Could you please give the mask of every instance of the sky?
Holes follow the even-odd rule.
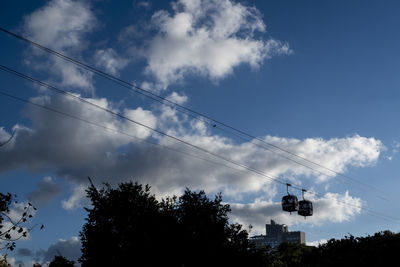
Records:
[[[49,262],[58,252],[75,261],[80,255],[79,234],[87,214],[83,208],[89,205],[85,195],[89,175],[99,188],[105,181],[114,186],[124,181],[136,181],[150,185],[158,198],[181,194],[185,188],[204,190],[211,197],[220,191],[232,210],[231,221],[241,223],[246,230],[252,224],[250,235],[265,234],[265,224],[271,220],[288,225],[290,230],[306,232],[306,243],[313,244],[348,235],[362,236],[385,230],[400,232],[398,200],[400,133],[398,118],[400,111],[399,71],[400,67],[399,2],[395,1],[279,1],[187,0],[165,1],[37,0],[33,1],[6,1],[0,12],[0,27],[16,33],[53,50],[78,60],[133,85],[202,114],[215,121],[185,114],[178,108],[160,103],[110,81],[1,32],[0,64],[70,93],[75,97],[65,96],[6,72],[0,70],[0,143],[9,142],[0,147],[0,174],[1,192],[14,192],[22,203],[32,202],[38,208],[31,223],[45,224],[44,230],[34,229],[26,239],[18,242],[16,251],[8,255],[13,264],[23,263],[28,267],[33,262]],[[309,191],[304,196],[314,202],[314,216],[306,218],[281,211],[280,200],[286,193],[286,181]],[[4,93],[62,112],[70,117],[8,97]],[[76,100],[76,96],[121,115],[131,121]],[[301,198],[301,192],[292,188],[289,192]],[[13,211],[18,212],[21,206],[14,206]]]

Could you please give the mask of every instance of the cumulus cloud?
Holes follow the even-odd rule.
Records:
[[[124,58],[119,57],[114,49],[110,48],[106,49],[102,49],[96,50],[94,57],[95,62],[96,60],[96,65],[104,68],[105,70],[114,75],[118,74],[119,70],[120,70],[126,66],[129,62],[129,60]]]
[[[343,194],[331,193],[327,193],[323,196],[319,198],[308,198],[313,201],[314,215],[306,219],[294,213],[292,215],[282,211],[280,202],[264,201],[257,201],[247,204],[231,203],[232,215],[233,220],[237,221],[244,225],[253,225],[254,234],[265,234],[265,224],[272,219],[279,223],[283,223],[289,225],[309,223],[308,224],[320,225],[325,222],[338,222],[348,221],[354,218],[354,216],[360,213],[362,208],[362,202],[360,198],[350,196],[348,190]]]
[[[385,148],[381,141],[374,138],[370,138],[362,137],[358,135],[342,138],[334,138],[327,140],[320,138],[308,138],[304,140],[283,138],[269,136],[265,137],[263,141],[278,147],[309,160],[307,161],[291,157],[296,161],[311,167],[315,170],[306,169],[301,165],[296,164],[292,161],[289,165],[279,167],[280,170],[285,169],[290,170],[295,175],[312,175],[317,176],[319,181],[324,181],[337,175],[327,169],[334,170],[341,173],[346,172],[347,168],[351,166],[356,167],[363,167],[374,164],[377,160],[381,152]],[[310,163],[310,161],[317,163],[327,168],[321,168],[320,166]],[[285,155],[280,151],[275,151],[280,155]]]
[[[61,169],[56,168],[63,173],[62,169],[66,170],[74,166],[81,168],[85,166],[86,171],[91,168],[104,163],[108,161],[108,156],[118,148],[125,144],[132,142],[132,138],[99,128],[89,124],[69,118],[32,106],[28,106],[25,112],[34,125],[33,129],[16,125],[15,137],[10,144],[3,149],[0,157],[4,160],[1,165],[0,169],[4,170],[22,167],[26,167],[34,171],[40,171],[58,165]],[[56,106],[63,112],[89,120],[95,123],[99,123],[110,129],[125,130],[144,138],[148,137],[150,133],[146,132],[141,128],[116,119],[110,114],[67,98],[43,96],[30,99],[41,105],[49,105]],[[152,126],[153,117],[145,118],[146,113],[139,108],[138,110],[125,109],[125,113],[130,115],[132,119],[147,119],[147,123]],[[112,109],[107,100],[102,98],[98,99],[92,98],[91,102],[97,105]],[[87,177],[91,172],[87,172],[82,178]],[[102,158],[103,163],[97,162]],[[7,160],[6,153],[10,156]]]
[[[23,33],[29,38],[43,45],[59,52],[66,53],[70,56],[80,57],[80,53],[84,50],[88,42],[86,35],[94,30],[97,24],[97,21],[87,1],[65,0],[53,0],[24,18]],[[24,61],[29,65],[39,70],[44,70],[52,74],[51,80],[61,85],[78,89],[93,90],[93,83],[91,74],[80,69],[75,66],[55,57],[35,49],[30,52],[31,55]]]
[[[37,188],[28,195],[28,200],[37,206],[50,203],[50,202],[62,192],[62,189],[60,185],[53,181],[51,177],[45,177],[37,184]]]
[[[272,39],[264,40],[257,37],[257,33],[265,33],[266,27],[259,11],[254,7],[228,0],[219,1],[215,0],[198,0],[194,1],[180,0],[172,3],[172,13],[162,10],[155,13],[152,17],[152,24],[157,32],[143,52],[147,62],[146,73],[152,75],[156,78],[156,83],[151,85],[159,89],[166,88],[169,84],[182,81],[185,76],[193,74],[200,75],[216,80],[220,79],[232,73],[234,68],[242,64],[247,64],[254,68],[258,68],[266,59],[278,54],[291,54],[288,44]]]
[[[188,98],[186,95],[177,93],[178,92],[173,92],[168,96],[165,98],[168,99],[168,100],[178,104],[181,105],[187,102]]]
[[[152,185],[154,192],[159,195],[180,194],[185,187],[193,189],[203,189],[210,193],[223,192],[225,196],[238,201],[247,194],[256,194],[267,196],[271,202],[277,193],[274,181],[258,173],[250,172],[243,165],[273,177],[296,177],[296,183],[312,184],[316,182],[329,181],[335,174],[324,175],[304,167],[249,142],[239,143],[225,136],[216,135],[205,123],[177,114],[175,110],[169,107],[154,107],[154,111],[141,108],[120,110],[111,102],[103,98],[86,98],[87,100],[114,111],[119,112],[132,119],[185,141],[210,152],[208,154],[129,122],[115,117],[103,111],[68,98],[60,97],[41,96],[31,99],[37,103],[53,106],[65,112],[118,131],[110,131],[32,106],[27,106],[25,113],[32,123],[31,127],[16,126],[15,138],[0,153],[0,171],[22,168],[27,168],[34,171],[54,171],[59,176],[68,178],[76,187],[71,197],[63,202],[63,208],[70,209],[79,206],[84,196],[84,184],[87,184],[87,176],[92,177],[97,183],[106,182],[115,183],[132,179]],[[373,165],[378,159],[383,146],[380,140],[355,135],[349,137],[324,140],[320,138],[299,139],[267,136],[262,138],[267,142],[291,151],[333,169],[344,172],[350,167],[363,167]],[[330,221],[349,219],[336,216],[328,217]],[[348,212],[343,215],[349,216],[353,213]],[[211,154],[220,155],[224,160]],[[176,100],[182,98],[175,95]]]
[[[26,17],[24,28],[26,32],[29,36],[38,40],[44,45],[57,50],[76,49],[84,42],[84,34],[93,29],[96,20],[86,2],[82,1],[68,0],[53,0],[48,2],[45,6],[35,11]]]
[[[76,185],[73,190],[73,192],[70,197],[66,200],[63,200],[62,203],[62,207],[67,210],[71,210],[81,207],[82,203],[85,203],[86,195],[86,191],[85,193],[86,187],[85,185]]]

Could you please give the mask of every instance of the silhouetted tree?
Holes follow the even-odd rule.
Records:
[[[74,263],[75,263],[74,261],[70,261],[64,257],[62,256],[55,256],[53,260],[50,262],[49,267],[75,267]],[[100,264],[99,266],[101,266]]]
[[[312,257],[317,266],[338,266],[342,265],[349,266],[391,266],[393,262],[396,262],[398,253],[400,250],[400,234],[395,234],[389,231],[377,232],[373,236],[359,237],[355,237],[351,235],[339,240],[331,239],[327,243],[320,246],[316,249],[312,251]]]
[[[276,250],[264,251],[269,254],[270,260],[268,266],[275,267],[285,267],[296,266],[309,267],[342,266],[392,266],[397,259],[397,254],[400,248],[400,234],[395,234],[389,231],[376,233],[372,236],[362,237],[355,237],[351,235],[339,240],[333,239],[329,240],[326,244],[321,245],[318,247],[312,247],[289,243],[283,243]]]
[[[82,256],[80,260],[83,266],[123,266],[127,261],[140,262],[156,260],[154,254],[156,247],[165,242],[159,234],[163,225],[162,219],[160,215],[158,202],[153,195],[149,192],[150,186],[143,187],[136,183],[125,183],[119,185],[118,189],[113,189],[108,185],[99,191],[93,186],[86,191],[92,203],[93,208],[85,208],[89,212],[87,220],[80,235],[82,242]],[[99,255],[104,255],[104,257],[99,257]]]
[[[98,191],[93,185],[86,191],[92,203],[92,208],[86,208],[88,215],[86,222],[80,235],[82,242],[82,256],[80,260],[83,266],[126,266],[128,261],[130,266],[247,266],[261,266],[263,254],[251,247],[248,241],[248,233],[238,224],[230,224],[228,216],[230,209],[229,205],[222,203],[222,197],[220,193],[212,200],[208,199],[204,191],[196,193],[187,189],[181,197],[166,198],[160,202],[156,200],[155,196],[150,194],[150,187],[129,182],[121,184],[115,190],[106,184],[104,188]]]
[[[302,267],[308,266],[309,256],[314,247],[309,247],[303,244],[289,243],[285,242],[281,244],[276,249],[268,251],[272,260],[269,266],[274,267],[291,267],[304,266]],[[309,266],[314,266],[313,264]]]
[[[204,191],[196,193],[187,189],[176,203],[177,219],[179,226],[178,236],[180,236],[181,249],[182,253],[182,262],[186,266],[209,266],[240,265],[250,259],[248,236],[247,231],[241,229],[241,225],[237,224],[230,224],[228,214],[231,210],[229,204],[222,204],[222,198],[221,194],[216,195],[213,201],[208,199]]]
[[[179,198],[175,196],[158,201],[150,192],[150,187],[131,182],[120,184],[115,190],[108,185],[98,191],[93,185],[86,191],[92,203],[92,207],[86,209],[88,213],[87,221],[80,234],[82,242],[82,256],[79,261],[85,266],[249,266],[291,267],[296,266],[310,267],[317,266],[387,266],[396,260],[397,253],[400,249],[400,235],[387,231],[377,233],[371,236],[357,238],[351,235],[339,240],[331,239],[325,244],[315,247],[285,243],[274,249],[266,248],[256,249],[249,244],[247,231],[238,224],[230,224],[228,215],[231,211],[229,205],[223,203],[221,194],[217,194],[214,199],[209,199],[204,191],[194,192],[188,189]]]

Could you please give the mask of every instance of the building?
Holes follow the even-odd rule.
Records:
[[[281,243],[286,242],[294,243],[299,244],[305,244],[305,233],[300,231],[294,231],[292,232],[288,231],[288,227],[284,224],[281,225],[276,223],[274,220],[271,220],[271,224],[266,224],[266,235],[261,235],[250,237],[250,242],[254,244],[257,247],[262,247],[269,246],[273,248],[280,245]]]

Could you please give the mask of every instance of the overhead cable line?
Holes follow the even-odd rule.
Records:
[[[34,102],[8,93],[0,90],[0,95],[2,95],[19,101],[24,102],[42,109],[49,111],[77,120],[102,128],[106,130],[115,132],[138,139],[142,139],[137,137],[120,130],[111,128],[75,115],[70,114],[45,105],[39,104]],[[281,184],[287,184],[286,182],[257,170],[235,162],[225,158],[219,155],[209,151],[205,149],[200,150],[217,158],[221,159],[248,171],[264,177]],[[362,210],[366,212],[371,215],[390,221],[397,223],[400,223],[400,220],[398,219],[362,206],[355,205],[342,200],[336,199],[332,197],[331,199],[346,206],[353,208]],[[175,137],[174,140],[188,144],[193,148],[197,148],[198,146],[189,143],[185,141]],[[200,159],[230,168],[232,167],[195,156],[196,158]],[[316,192],[312,191],[313,192],[308,191],[308,193],[322,198],[327,197]],[[171,150],[188,155],[193,156],[192,154],[181,151],[174,149]],[[292,188],[299,190],[303,190],[303,188],[297,187],[292,185]],[[160,133],[168,137],[170,136],[161,132]],[[159,145],[151,142],[146,141],[147,143],[151,143],[155,145]],[[104,110],[108,110],[99,106],[98,107]],[[148,127],[142,126],[146,128],[151,129],[151,127],[147,126]],[[238,171],[243,171],[238,169],[232,168]],[[169,149],[171,147],[165,147]],[[97,106],[96,104],[93,105]]]
[[[262,172],[248,166],[235,161],[231,159],[227,158],[196,145],[172,135],[159,130],[145,124],[132,119],[112,110],[106,108],[94,103],[76,95],[70,93],[61,89],[55,87],[43,82],[32,78],[21,73],[20,77],[26,78],[29,77],[28,80],[69,97],[96,108],[109,113],[115,116],[140,126],[146,129],[167,137],[171,139],[184,144],[190,147],[202,152],[223,160],[232,164],[236,165],[253,172],[261,174],[270,179],[274,180],[279,183],[286,185],[287,182],[263,173]],[[302,188],[298,186],[294,186],[292,187],[298,190],[302,190]],[[0,69],[4,71],[4,67],[2,64]],[[4,92],[1,94],[6,95]],[[11,96],[8,93],[7,96]]]
[[[220,162],[216,162],[185,151],[180,150],[164,145],[147,140],[125,132],[117,129],[113,128],[85,119],[81,117],[64,112],[51,107],[39,104],[32,101],[24,99],[20,97],[9,94],[3,91],[0,91],[1,95],[14,99],[51,112],[79,121],[101,128],[105,130],[127,136],[137,140],[141,142],[146,143],[153,146],[172,151],[178,153],[207,162],[212,164],[222,166],[236,171],[243,172],[247,172],[242,169],[238,169]],[[261,176],[264,178],[266,176]]]
[[[331,172],[336,175],[341,176],[366,187],[373,190],[378,190],[383,193],[382,191],[374,186],[365,183],[359,180],[316,162],[308,159],[305,157],[295,153],[269,142],[245,132],[202,113],[172,101],[165,97],[163,97],[148,90],[142,88],[132,83],[123,80],[117,77],[100,70],[82,62],[46,47],[24,37],[0,27],[0,31],[19,39],[47,52],[87,70],[112,81],[128,89],[143,95],[153,100],[170,106],[174,106],[178,108],[177,110],[186,114],[194,118],[210,124],[215,127],[219,125],[252,139],[283,152]],[[304,164],[284,155],[253,142],[254,141],[245,139],[255,145],[261,147],[270,151],[297,164],[301,165],[323,175],[330,176],[308,165]],[[225,129],[217,127],[220,131]],[[197,116],[193,116],[194,113]],[[208,122],[204,120],[205,118]]]
[[[0,64],[0,70],[10,73],[34,83],[47,88],[58,93],[91,106],[101,110],[112,114],[113,115],[139,125],[147,128],[148,127],[131,119],[121,114],[108,109],[98,105],[94,103],[76,95],[63,90],[44,82],[29,76],[10,68]],[[171,136],[167,135],[156,130],[152,128],[150,129],[154,131],[160,134],[160,133],[165,135],[168,137],[172,138]],[[265,177],[263,173],[254,169],[258,174]],[[267,175],[267,178],[280,180],[277,178],[271,177]],[[297,186],[296,190],[302,190],[301,186]],[[278,181],[282,184],[286,184],[286,181]],[[218,155],[214,153],[210,154],[214,156]],[[243,168],[245,166],[239,166]],[[225,162],[227,160],[224,158]],[[229,162],[235,164],[237,163]],[[196,145],[196,149],[198,149],[197,147]],[[204,152],[204,150],[200,150]],[[237,164],[241,165],[240,163]]]
[[[8,138],[5,142],[1,143],[0,142],[0,147],[4,146],[5,145],[10,142],[13,138],[15,134],[16,131],[14,130],[9,138],[9,140]]]
[[[202,113],[172,101],[166,98],[140,87],[135,84],[125,81],[117,77],[100,70],[82,62],[46,47],[24,37],[0,27],[0,31],[30,44],[42,50],[78,66],[86,70],[94,73],[102,77],[112,81],[130,90],[138,93],[162,104],[178,108],[177,110],[191,117],[209,124],[221,131],[227,132],[249,142],[254,145],[267,150],[281,157],[326,176],[331,176],[328,174],[292,158],[279,153],[275,150],[268,148],[271,147],[326,170],[336,175],[350,180],[361,185],[370,190],[377,191],[384,193],[381,189],[363,182],[350,176],[323,165],[317,162],[310,160],[305,157],[286,149],[245,132]],[[216,126],[223,126],[231,131],[226,131],[228,130]],[[378,196],[382,199],[387,200],[384,196]],[[255,140],[265,145],[263,145],[255,142],[252,140]],[[245,137],[252,139],[250,140],[246,139]]]
[[[64,90],[58,88],[49,84],[29,76],[1,64],[0,65],[0,70],[7,72],[34,83],[47,88],[60,94],[65,95],[69,97],[84,103],[92,106],[101,110],[111,113],[111,114],[130,121],[133,122],[132,120],[127,117],[123,115],[107,109],[100,106],[89,101],[74,94],[72,94]],[[285,183],[287,182],[282,182]]]
[[[0,65],[0,70],[10,73],[19,77],[27,80],[47,88],[60,94],[66,95],[77,100],[93,106],[97,108],[101,109],[105,111],[105,109],[93,103],[75,95],[46,83],[32,77],[10,68],[1,64]],[[116,112],[111,111],[112,114],[121,118],[124,116],[123,115],[115,113]],[[377,195],[381,198],[383,198],[384,197]],[[348,182],[346,181],[342,181],[346,183]],[[291,160],[290,157],[289,160]],[[321,174],[323,174],[322,171]]]

